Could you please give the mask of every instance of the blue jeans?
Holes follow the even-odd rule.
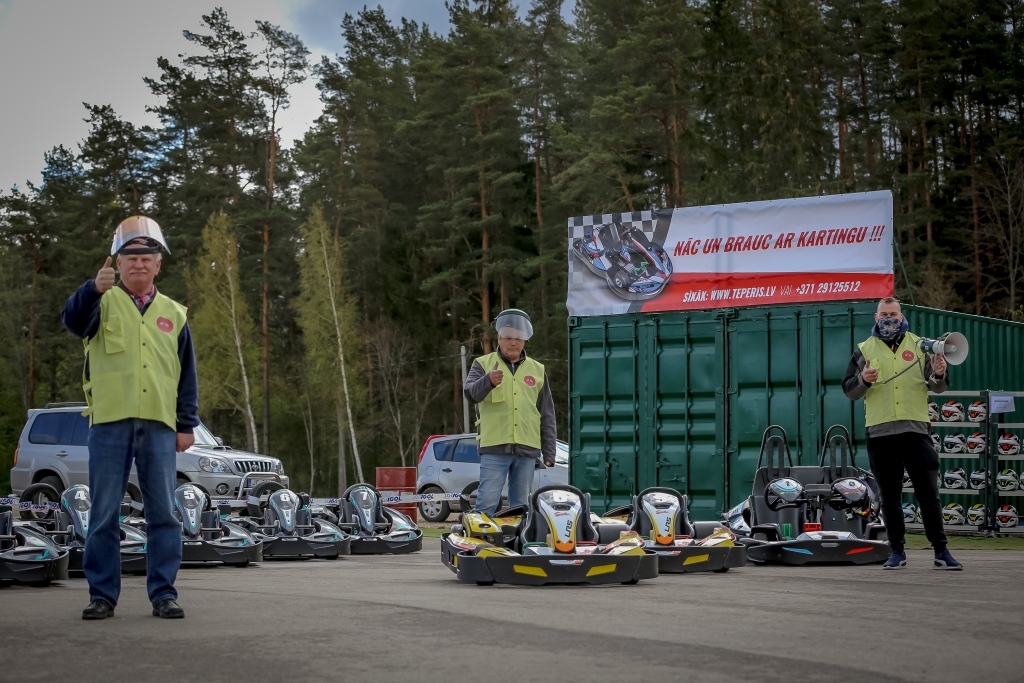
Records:
[[[177,599],[177,592],[173,586],[182,556],[181,524],[173,513],[173,494],[176,484],[176,432],[161,422],[131,418],[114,422],[93,425],[89,431],[89,483],[91,503],[90,522],[83,559],[83,571],[88,581],[92,600],[101,599],[115,607],[119,598],[121,578],[119,515],[133,460],[137,468],[147,526],[147,588],[150,601],[155,604],[165,599]]]
[[[493,455],[481,454],[480,478],[477,501],[474,510],[492,516],[500,505],[501,493],[507,477],[509,485],[508,490],[509,505],[514,506],[527,504],[536,464],[536,459],[509,455]]]

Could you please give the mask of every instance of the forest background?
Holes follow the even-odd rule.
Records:
[[[561,439],[566,436],[566,218],[575,215],[885,189],[895,194],[898,252],[897,294],[924,305],[1021,320],[1024,277],[1024,0],[578,0],[570,22],[561,15],[561,1],[451,0],[447,36],[408,20],[390,23],[381,9],[367,9],[343,21],[344,54],[312,64],[300,37],[265,22],[240,27],[219,7],[202,17],[202,30],[183,33],[180,62],[161,58],[145,82],[159,126],[135,126],[105,104],[84,104],[89,133],[76,150],[58,146],[45,155],[42,183],[0,193],[0,492],[8,489],[7,477],[27,409],[53,401],[81,400],[82,345],[58,319],[66,297],[102,265],[116,223],[134,213],[151,215],[162,225],[171,247],[157,286],[188,307],[199,360],[202,420],[228,444],[282,458],[296,488],[325,495],[373,474],[373,466],[412,465],[427,434],[463,432],[459,346],[474,356],[492,349],[494,314],[511,305],[531,312],[536,331],[528,350],[547,365],[555,395]],[[278,117],[303,79],[315,79],[324,112],[291,148],[282,150]]]

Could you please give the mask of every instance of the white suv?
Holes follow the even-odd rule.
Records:
[[[19,494],[32,483],[49,483],[59,492],[75,484],[88,484],[88,442],[89,419],[81,414],[86,404],[48,404],[44,408],[30,410],[15,455],[15,463],[9,475],[13,492]],[[280,459],[231,449],[200,424],[194,431],[195,444],[185,452],[176,454],[178,484],[191,482],[202,484],[213,496],[236,498],[243,477],[263,473],[279,476],[286,488],[289,482]],[[133,499],[141,499],[136,471],[133,464],[128,491]]]
[[[458,493],[475,497],[475,491],[479,483],[479,468],[480,458],[476,433],[465,434],[429,436],[418,456],[416,493]],[[555,466],[551,468],[541,467],[535,471],[532,490],[550,484],[568,484],[568,445],[558,440],[556,444]],[[421,517],[430,522],[444,522],[453,510],[460,511],[461,505],[444,501],[426,501],[418,504]],[[503,490],[503,502],[507,495],[507,483]]]

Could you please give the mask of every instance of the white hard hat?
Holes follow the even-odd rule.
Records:
[[[137,215],[128,218],[121,222],[115,230],[110,255],[115,255],[119,253],[130,254],[141,254],[158,253],[161,248],[170,255],[170,251],[160,227],[155,220],[145,216]]]

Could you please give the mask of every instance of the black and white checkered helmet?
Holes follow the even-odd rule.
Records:
[[[999,491],[1013,491],[1018,489],[1020,481],[1016,472],[1011,469],[1007,468],[1000,471],[996,477],[996,486]]]
[[[987,406],[984,402],[979,400],[972,403],[968,408],[968,419],[972,422],[983,422],[987,417]]]
[[[943,420],[949,422],[960,422],[964,421],[964,408],[961,402],[950,400],[942,406],[941,415]]]
[[[986,518],[986,508],[983,504],[977,503],[969,508],[967,512],[967,522],[972,525],[980,525],[984,523]]]
[[[990,482],[990,479],[988,471],[983,469],[973,470],[970,476],[970,489],[979,490],[985,489]]]
[[[942,510],[942,516],[944,524],[955,525],[962,525],[966,523],[966,515],[962,506],[957,503],[948,503]]]
[[[1016,527],[1018,524],[1018,513],[1015,507],[1011,505],[1003,505],[997,510],[996,517],[997,526],[1005,528]]]
[[[1019,454],[1020,450],[1020,442],[1018,436],[1012,433],[1006,433],[1000,437],[997,443],[997,448],[1000,455],[1012,455]]]
[[[986,448],[986,436],[980,432],[973,432],[967,439],[967,452],[971,454],[980,454],[985,452]]]
[[[957,432],[946,435],[943,440],[944,450],[945,452],[954,454],[967,452],[967,443],[966,436],[962,433]]]
[[[936,402],[930,400],[928,404],[929,420],[932,422],[938,422],[940,418],[939,417],[939,408]]]
[[[943,478],[945,488],[954,489],[968,489],[967,473],[961,468],[953,468],[945,472]]]

